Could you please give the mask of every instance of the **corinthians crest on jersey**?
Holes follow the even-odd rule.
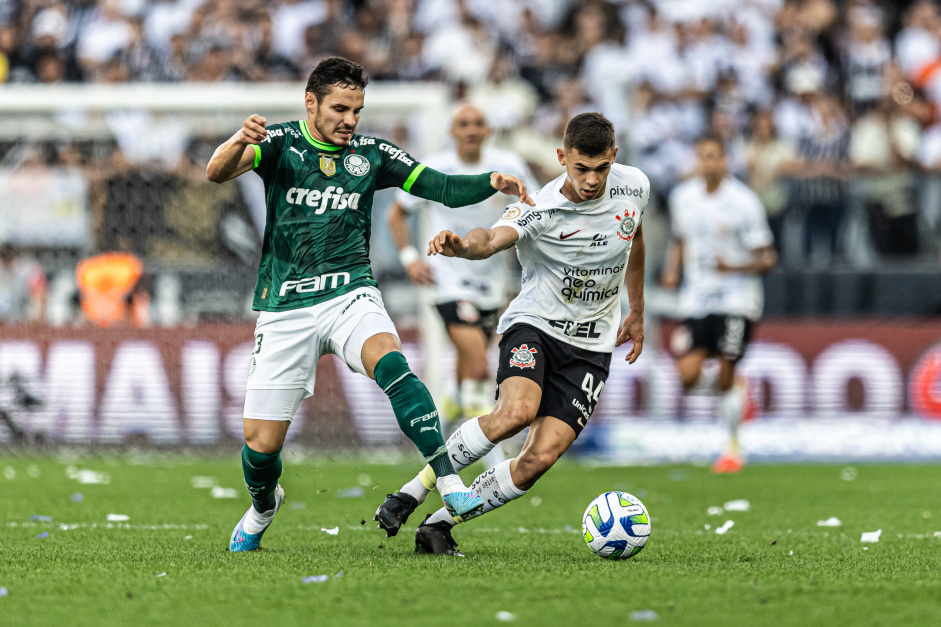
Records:
[[[531,348],[526,344],[522,344],[520,347],[511,349],[512,355],[510,359],[510,366],[517,367],[523,369],[528,368],[535,369],[536,359],[534,356],[537,352],[537,348]]]
[[[625,211],[623,217],[617,214],[616,218],[619,223],[617,235],[621,240],[629,241],[633,238],[636,227],[636,222],[635,218],[637,211]]]

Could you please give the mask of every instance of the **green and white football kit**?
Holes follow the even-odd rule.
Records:
[[[310,135],[305,121],[269,125],[267,139],[255,146],[254,170],[265,183],[267,219],[253,307],[261,312],[256,326],[255,343],[247,386],[245,417],[257,419],[290,420],[299,401],[313,393],[317,361],[325,353],[336,353],[352,370],[366,374],[360,357],[364,341],[377,333],[397,333],[384,307],[369,263],[371,211],[376,190],[393,187],[425,197],[448,199],[451,204],[488,197],[496,192],[489,184],[489,174],[451,178],[424,167],[403,150],[382,139],[356,134],[347,148],[319,142]],[[295,398],[297,389],[305,390],[301,398]]]
[[[497,193],[490,183],[490,173],[450,177],[420,164],[395,145],[377,138],[355,135],[347,147],[329,145],[313,138],[305,121],[268,125],[265,141],[252,145],[255,155],[253,168],[265,185],[267,217],[253,308],[259,311],[246,391],[245,418],[251,419],[291,421],[301,400],[313,394],[317,362],[324,353],[336,353],[351,369],[366,375],[361,355],[365,340],[379,333],[397,333],[384,307],[369,263],[369,240],[373,199],[376,190],[393,187],[454,207],[477,203]],[[411,371],[402,352],[392,351],[378,359],[372,376],[390,399],[399,426],[434,469],[445,506],[469,518],[481,512],[483,502],[461,484],[447,455],[436,408],[428,390]],[[242,454],[243,473],[253,504],[232,533],[229,550],[236,552],[255,550],[285,495],[277,482],[282,470],[280,451],[265,453],[251,449],[246,442]]]

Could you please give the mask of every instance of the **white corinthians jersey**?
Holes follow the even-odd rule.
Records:
[[[708,195],[704,179],[696,177],[677,186],[671,194],[669,203],[674,236],[683,241],[683,283],[680,293],[680,307],[683,317],[700,318],[710,314],[738,315],[754,320],[760,318],[763,307],[763,292],[761,278],[753,274],[717,272],[716,266],[719,259],[734,267],[754,261],[754,250],[773,244],[773,236],[768,226],[765,211],[758,197],[743,183],[732,177],[726,177],[714,193]]]
[[[501,255],[478,261],[436,255],[427,259],[432,270],[436,288],[435,303],[441,303],[462,300],[468,300],[482,310],[501,308],[505,303],[509,278],[507,259]],[[399,191],[395,200],[410,213],[424,208],[426,212],[421,237],[424,245],[443,230],[449,230],[464,238],[473,228],[487,228],[498,218],[506,205],[507,197],[499,193],[479,203],[459,208],[452,208]],[[435,154],[422,162],[427,166],[449,175],[470,175],[488,171],[495,171],[518,176],[530,190],[534,188],[536,181],[523,160],[512,152],[487,148],[482,151],[479,163],[467,164],[460,160],[455,150]]]
[[[523,271],[521,292],[511,303],[499,321],[498,332],[503,333],[515,323],[529,324],[569,344],[596,352],[609,353],[613,351],[620,320],[620,298],[632,243],[648,201],[650,188],[648,178],[637,168],[614,164],[607,178],[604,195],[597,199],[574,204],[560,192],[567,176],[561,176],[548,184],[534,196],[535,208],[519,203],[510,206],[494,226],[509,226],[518,232],[517,252]]]

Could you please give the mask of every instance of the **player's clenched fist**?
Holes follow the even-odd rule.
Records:
[[[458,257],[465,248],[465,244],[460,236],[448,230],[444,230],[429,242],[428,256],[440,254],[449,257]]]
[[[267,131],[265,127],[266,123],[266,119],[259,115],[253,114],[244,122],[243,127],[240,132],[240,140],[248,144],[259,144],[265,140],[267,136]]]

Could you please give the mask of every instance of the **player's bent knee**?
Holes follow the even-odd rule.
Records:
[[[506,431],[516,432],[520,431],[530,424],[535,419],[538,408],[528,403],[520,403],[501,407],[499,411],[495,412],[499,417],[499,421]]]
[[[274,453],[282,449],[289,421],[269,421],[245,420],[244,427],[245,441],[249,448],[260,453]]]

